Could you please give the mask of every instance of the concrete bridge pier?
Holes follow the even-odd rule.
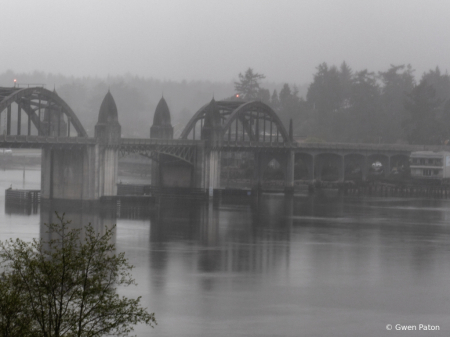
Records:
[[[219,109],[214,99],[212,99],[206,110],[205,115],[204,124],[201,130],[201,139],[205,141],[205,146],[203,158],[203,174],[204,188],[207,189],[209,197],[213,197],[213,190],[220,187],[221,159],[221,151],[219,150],[223,139],[221,123],[221,117]]]
[[[344,156],[340,156],[340,162],[339,159],[337,164],[338,168],[338,182],[344,182],[345,178],[345,158]]]
[[[390,156],[388,156],[386,162],[385,160],[385,164],[386,166],[384,171],[385,175],[389,175],[391,172],[391,160]]]
[[[293,193],[294,191],[294,174],[295,156],[295,152],[291,150],[287,152],[285,160],[285,192],[288,193]]]
[[[315,155],[311,155],[311,160],[307,163],[308,175],[308,179],[312,181],[315,179],[314,170],[315,172]]]
[[[75,200],[94,201],[104,196],[110,196],[118,194],[116,184],[118,169],[118,148],[121,136],[121,127],[118,121],[117,109],[112,95],[108,92],[103,101],[100,108],[98,122],[95,128],[95,143],[87,145],[79,145],[74,148],[60,148],[44,147],[42,151],[41,168],[41,198],[46,199]]]
[[[361,178],[364,183],[367,179],[368,169],[367,158],[365,155],[362,160],[361,171]]]
[[[205,151],[204,162],[204,166],[205,172],[204,176],[205,182],[205,187],[207,188],[209,197],[213,197],[213,193],[214,189],[220,188],[220,180],[221,168],[220,151],[208,149]]]
[[[258,152],[257,152],[255,153],[254,154],[254,164],[252,182],[252,190],[258,193],[262,188],[262,183],[263,167],[262,154]]]
[[[43,148],[41,156],[41,197],[44,199],[60,199],[83,200],[93,200],[98,199],[98,180],[96,183],[96,172],[98,169],[98,146],[87,146],[69,150],[64,149]]]
[[[315,156],[315,162],[313,174],[315,180],[320,181],[322,180],[322,172],[324,164],[323,160],[321,160],[320,156]]]

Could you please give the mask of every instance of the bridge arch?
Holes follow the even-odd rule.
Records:
[[[208,107],[210,103],[207,103],[199,109],[189,121],[183,130],[180,136],[180,139],[189,139],[187,138],[196,139],[200,139],[201,131],[201,127],[203,126],[206,113]],[[221,117],[221,123],[238,107],[243,103],[239,101],[215,101],[216,104],[219,110]],[[199,131],[198,124],[200,124],[200,129]]]
[[[33,123],[40,135],[45,135],[47,130],[45,130],[44,124],[41,115],[46,110],[56,112],[59,118],[64,118],[66,115],[69,133],[70,131],[70,124],[72,124],[76,131],[79,137],[87,137],[87,133],[76,115],[67,103],[54,92],[48,90],[42,87],[19,88],[16,87],[12,88],[0,88],[0,114],[6,109],[10,115],[11,104],[14,103],[18,104],[30,118],[30,123]]]
[[[220,112],[221,120],[222,137],[224,141],[246,141],[269,142],[289,142],[289,136],[279,117],[271,107],[261,102],[257,101],[246,102],[240,101],[217,101],[216,104]],[[198,130],[198,122],[200,122],[200,129],[203,125],[208,104],[200,108],[187,124],[180,137],[182,139],[199,139],[201,130]]]
[[[236,108],[225,122],[222,133],[224,140],[226,140],[226,135],[228,135],[228,141],[232,140],[232,123],[235,122],[237,126],[238,121],[240,121],[247,132],[251,141],[266,141],[266,137],[271,143],[274,137],[278,143],[279,134],[282,138],[282,142],[286,143],[289,142],[289,136],[281,121],[275,111],[267,105],[258,101],[252,101],[243,104]],[[268,127],[270,129],[266,131],[266,120],[270,123]],[[276,129],[276,136],[273,135],[273,124]],[[269,135],[265,132],[269,131]]]

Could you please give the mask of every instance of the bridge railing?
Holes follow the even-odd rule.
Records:
[[[156,145],[179,146],[192,146],[201,144],[205,141],[197,140],[174,139],[152,139],[148,138],[144,139],[134,138],[122,138],[121,141],[121,145]]]
[[[240,148],[238,147],[247,148],[292,148],[292,143],[280,142],[269,142],[247,141],[223,141],[223,142],[215,144],[211,144],[211,146],[229,148]]]
[[[423,145],[401,144],[381,144],[347,143],[295,143],[295,147],[299,149],[322,149],[345,150],[367,150],[371,151],[375,150],[390,151],[405,151],[409,152],[418,151],[450,151],[450,146],[440,145]]]
[[[94,145],[96,142],[95,138],[79,137],[68,137],[46,136],[38,136],[16,135],[9,135],[3,134],[0,138],[0,143],[4,146],[12,147],[31,146],[38,146],[50,144],[69,144],[77,145],[75,144],[86,145]]]

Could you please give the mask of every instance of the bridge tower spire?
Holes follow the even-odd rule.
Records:
[[[211,144],[212,143],[220,143],[222,139],[222,130],[220,110],[219,109],[214,98],[213,98],[207,108],[206,107],[203,129],[202,127],[201,134],[201,139],[207,141]]]
[[[101,144],[106,145],[112,145],[120,143],[121,133],[121,126],[118,121],[118,114],[117,107],[112,95],[109,90],[103,100],[99,112],[98,121],[95,127],[95,137]]]
[[[153,119],[153,124],[150,128],[150,139],[173,139],[173,127],[171,124],[171,117],[169,108],[163,94],[156,107]],[[152,158],[151,171],[151,178],[152,186],[161,186],[161,182],[163,179],[163,172],[167,173],[170,169],[169,170],[167,166],[167,162],[171,159],[163,155],[159,155],[157,160]]]
[[[99,198],[103,196],[111,196],[117,194],[117,188],[116,183],[118,172],[118,149],[121,139],[121,126],[118,120],[118,110],[114,99],[109,89],[101,104],[99,111],[98,121],[95,127],[95,137],[97,145],[96,156],[97,156],[98,166],[96,169],[96,174],[98,178],[97,184],[98,188],[96,192]]]
[[[171,124],[171,118],[170,111],[166,102],[163,96],[162,96],[155,110],[153,121],[153,124],[150,129],[150,138],[155,139],[173,139],[173,127]]]

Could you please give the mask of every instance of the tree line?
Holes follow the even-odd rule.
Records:
[[[279,94],[275,89],[271,94],[267,89],[260,87],[260,81],[265,77],[249,68],[245,74],[239,74],[239,81],[235,83],[235,91],[245,99],[258,99],[271,106],[280,116],[285,125],[292,118],[295,126],[295,134],[317,141],[370,143],[447,144],[450,137],[450,77],[447,72],[442,73],[438,67],[423,74],[419,81],[415,80],[413,68],[409,65],[390,66],[388,70],[375,73],[367,70],[353,71],[344,61],[340,67],[332,66],[323,63],[318,66],[312,82],[307,89],[306,98],[299,97],[298,90],[294,85],[292,90],[288,84],[284,84]]]
[[[232,98],[237,94],[244,100],[259,100],[271,106],[279,115],[285,126],[293,119],[295,135],[318,141],[341,142],[439,144],[446,143],[450,137],[450,78],[447,72],[442,72],[438,67],[425,73],[417,80],[411,65],[391,65],[386,71],[372,72],[368,70],[355,71],[344,61],[340,66],[330,66],[326,63],[319,64],[310,84],[300,87],[286,83],[276,84],[267,81],[264,75],[257,73],[250,68],[238,75],[238,81],[231,83],[200,81],[165,81],[129,75],[103,78],[90,77],[80,78],[36,72],[29,74],[19,74],[9,71],[0,74],[0,86],[12,86],[12,78],[18,78],[18,83],[45,83],[50,91],[54,82],[56,91],[73,109],[87,129],[88,134],[92,136],[98,116],[98,110],[105,93],[110,89],[116,101],[124,137],[148,137],[155,107],[163,94],[171,110],[176,138],[196,111],[214,96],[216,100]]]

